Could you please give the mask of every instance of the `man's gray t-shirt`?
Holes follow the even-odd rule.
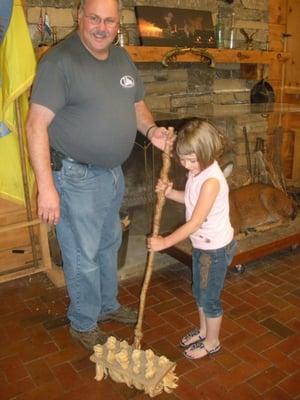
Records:
[[[77,33],[75,33],[56,46],[41,60],[31,95],[31,102],[45,106],[54,112],[55,116],[48,129],[50,145],[55,149],[79,162],[94,164],[106,168],[112,168],[121,164],[128,158],[133,146],[137,130],[135,108],[134,104],[142,100],[144,95],[143,85],[136,68],[124,49],[115,46],[111,46],[108,59],[103,61],[95,58],[83,45]]]

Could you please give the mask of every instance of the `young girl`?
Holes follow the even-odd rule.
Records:
[[[220,155],[222,148],[222,137],[215,127],[205,120],[194,118],[187,122],[179,132],[176,147],[176,151],[182,166],[188,170],[188,178],[184,191],[175,190],[171,181],[166,184],[159,180],[155,191],[164,191],[166,198],[185,204],[186,210],[186,223],[166,237],[152,237],[148,239],[148,249],[152,251],[158,251],[168,248],[189,237],[193,246],[193,280],[192,289],[199,310],[200,326],[188,333],[182,338],[181,346],[185,347],[184,356],[193,359],[198,359],[218,352],[220,348],[219,335],[223,312],[220,300],[220,296],[224,283],[227,267],[231,263],[236,247],[236,243],[233,237],[234,232],[229,219],[229,210],[228,185],[216,159]]]

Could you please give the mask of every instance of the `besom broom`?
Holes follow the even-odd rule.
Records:
[[[145,275],[141,291],[137,324],[134,333],[134,342],[131,346],[127,341],[118,341],[115,337],[111,336],[107,339],[106,343],[102,345],[99,344],[94,347],[94,352],[90,358],[96,365],[96,374],[95,379],[100,381],[109,375],[115,382],[122,383],[126,383],[130,387],[134,387],[143,391],[151,397],[158,395],[164,391],[168,393],[172,392],[177,386],[177,377],[174,372],[176,364],[164,356],[157,356],[151,349],[141,350],[142,327],[147,291],[149,286],[153,269],[154,259],[154,252],[150,251],[148,255]],[[165,194],[158,191],[153,223],[152,235],[156,237],[159,233],[162,212],[165,202]],[[162,155],[163,163],[160,173],[160,179],[164,182],[168,182],[168,175],[171,163],[170,158],[170,145],[167,141]],[[174,128],[168,128],[168,135],[170,139],[174,133]]]

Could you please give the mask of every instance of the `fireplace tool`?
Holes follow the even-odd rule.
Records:
[[[134,387],[139,390],[142,390],[151,397],[153,397],[163,392],[170,393],[177,387],[177,377],[174,372],[176,364],[164,356],[157,356],[151,349],[141,350],[142,326],[147,291],[150,283],[153,268],[154,256],[155,252],[151,251],[148,254],[145,275],[141,291],[137,325],[134,332],[134,341],[132,345],[124,340],[120,342],[114,337],[110,335],[105,344],[94,346],[94,352],[89,359],[96,364],[96,373],[95,380],[100,381],[105,377],[110,376],[113,381],[120,383],[125,383],[130,387]],[[162,212],[165,201],[165,196],[163,192],[158,192],[153,222],[152,236],[157,236],[159,232]],[[165,183],[168,179],[168,174],[170,167],[170,145],[167,143],[162,154],[163,164],[160,173],[160,177]],[[168,128],[168,137],[174,136],[174,128]]]

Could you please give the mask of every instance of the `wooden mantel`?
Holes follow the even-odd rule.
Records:
[[[290,57],[289,53],[274,51],[248,50],[240,49],[227,49],[207,48],[205,49],[199,49],[208,53],[216,63],[242,63],[265,64],[270,64],[274,62],[286,62]],[[174,48],[168,47],[161,47],[139,46],[125,46],[127,51],[135,62],[161,62],[167,53]],[[179,54],[176,58],[178,62],[199,62],[199,56],[191,52],[188,52],[184,54]]]

